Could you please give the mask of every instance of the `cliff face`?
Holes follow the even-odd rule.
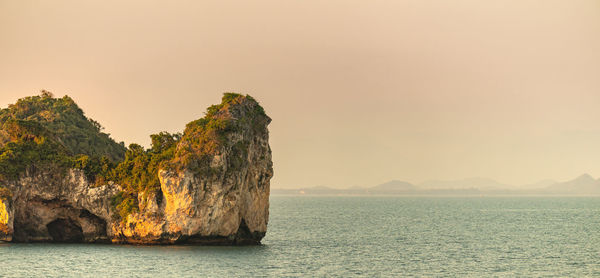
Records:
[[[115,185],[106,185],[98,187],[90,187],[83,172],[79,170],[71,170],[65,175],[51,172],[47,170],[27,172],[19,181],[8,184],[8,188],[12,191],[12,204],[5,212],[13,217],[12,225],[13,229],[12,240],[16,242],[109,242],[111,238],[107,228],[110,224],[111,215],[110,198],[118,192],[119,188]]]
[[[64,173],[41,167],[31,167],[17,179],[3,184],[12,193],[0,199],[0,240],[19,242],[42,242],[46,241],[71,242],[103,242],[157,244],[258,244],[266,233],[268,218],[270,180],[273,174],[267,127],[271,120],[251,97],[237,96],[213,108],[205,118],[189,124],[180,139],[176,143],[176,155],[163,163],[157,173],[161,188],[135,192],[137,206],[125,216],[116,209],[115,197],[129,190],[113,182],[92,183],[82,169],[69,169]]]
[[[187,139],[196,138],[192,127],[188,126],[177,149],[186,152],[185,158],[192,161],[183,162],[185,168],[177,170],[169,170],[163,169],[159,170],[160,188],[159,194],[139,195],[140,212],[129,215],[126,220],[113,226],[113,232],[118,240],[130,242],[179,242],[217,244],[249,244],[258,243],[264,236],[267,228],[269,201],[270,180],[273,174],[267,127],[271,120],[264,114],[255,114],[256,102],[245,97],[238,100],[222,108],[215,114],[215,118],[228,121],[229,129],[209,151]],[[198,156],[198,149],[203,149]]]
[[[14,214],[14,210],[12,206],[12,199],[9,197],[0,198],[0,241],[11,241],[13,233]]]

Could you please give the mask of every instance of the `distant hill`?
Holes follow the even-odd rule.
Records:
[[[337,189],[323,186],[315,187],[309,187],[297,189],[271,189],[273,194],[278,194],[293,195],[297,194],[308,195],[444,195],[461,196],[498,195],[516,196],[517,195],[600,195],[600,181],[587,174],[584,174],[572,180],[564,182],[557,182],[550,180],[545,180],[532,184],[521,186],[513,186],[500,183],[492,179],[482,178],[469,178],[461,180],[454,180],[448,181],[436,180],[428,181],[415,185],[404,181],[394,180],[385,183],[370,187],[359,187],[355,186],[343,189]]]
[[[549,179],[545,179],[534,183],[522,185],[518,187],[521,189],[541,189],[555,184],[558,183],[557,181]]]
[[[417,189],[413,184],[406,182],[397,180],[393,180],[388,182],[371,187],[367,189],[370,192],[398,192],[413,191]]]
[[[336,194],[338,190],[324,186],[318,186],[314,187],[308,188],[303,188],[299,190],[299,191],[304,193],[305,195],[308,191],[308,194]]]
[[[508,187],[507,185],[498,182],[492,179],[484,178],[466,178],[468,179],[454,180],[432,180],[428,181],[418,184],[418,187],[425,189],[438,189],[442,190],[455,189],[469,189],[476,188],[481,190],[500,189],[504,189]]]
[[[572,180],[564,182],[556,183],[545,188],[547,190],[554,193],[573,194],[600,194],[600,182],[588,174],[584,174]]]

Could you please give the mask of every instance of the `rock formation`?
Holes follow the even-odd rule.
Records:
[[[12,241],[14,217],[14,210],[12,204],[12,197],[9,195],[4,196],[0,195],[0,241]]]
[[[180,139],[175,142],[174,153],[159,164],[158,175],[159,187],[132,192],[132,188],[144,187],[132,183],[127,187],[119,185],[118,181],[106,181],[86,174],[86,170],[71,166],[62,171],[52,163],[39,163],[29,166],[14,179],[3,178],[0,183],[5,194],[0,191],[0,240],[18,242],[102,242],[148,244],[259,244],[266,232],[268,219],[270,180],[273,174],[267,127],[271,120],[252,97],[226,93],[222,104],[211,107],[204,118],[189,124]],[[123,195],[134,196],[128,211],[119,211],[124,205],[118,203]]]

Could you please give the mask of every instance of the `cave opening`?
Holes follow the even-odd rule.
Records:
[[[71,219],[59,218],[47,224],[46,226],[51,237],[53,242],[66,242],[71,243],[82,242],[84,238],[82,229],[80,225],[75,221]]]
[[[237,232],[233,243],[237,245],[251,245],[260,244],[260,240],[264,237],[264,231],[263,233],[259,232],[251,232],[244,218],[242,218]]]

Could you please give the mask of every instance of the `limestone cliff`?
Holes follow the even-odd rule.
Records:
[[[14,214],[14,210],[12,204],[12,197],[9,191],[4,190],[6,195],[0,194],[0,241],[11,241],[13,233]]]
[[[110,224],[111,215],[110,198],[118,192],[119,188],[115,184],[96,187],[90,187],[83,172],[79,170],[72,169],[65,175],[51,172],[47,170],[30,171],[17,181],[8,184],[8,188],[12,191],[12,206],[5,212],[13,217],[13,231],[12,240],[16,242],[44,242],[48,241],[69,242],[109,242],[111,238],[108,228]]]
[[[0,179],[0,184],[8,193],[0,195],[0,240],[19,242],[101,242],[157,244],[259,244],[266,232],[268,219],[270,180],[273,174],[267,127],[271,120],[252,97],[227,93],[221,104],[210,107],[205,118],[189,123],[182,135],[175,140],[171,150],[161,152],[158,147],[143,152],[145,161],[157,160],[157,172],[148,172],[152,177],[157,176],[157,186],[146,186],[143,181],[150,184],[153,179],[133,179],[127,167],[128,153],[124,162],[99,174],[91,175],[88,167],[70,167],[62,171],[52,163],[37,163],[28,167],[14,179]],[[125,201],[122,196],[130,196]]]
[[[196,127],[196,123],[189,123],[177,147],[181,157],[180,161],[175,161],[176,169],[163,169],[159,170],[160,189],[156,194],[138,195],[140,212],[129,215],[125,221],[115,224],[112,228],[117,240],[131,242],[178,242],[224,244],[245,244],[258,243],[265,234],[267,227],[269,200],[269,181],[273,174],[267,127],[271,120],[263,113],[256,113],[260,108],[254,99],[246,97],[237,97],[208,115],[215,121],[227,124],[226,132],[219,134],[210,134],[206,128]],[[210,125],[210,122],[204,122],[199,125]]]

